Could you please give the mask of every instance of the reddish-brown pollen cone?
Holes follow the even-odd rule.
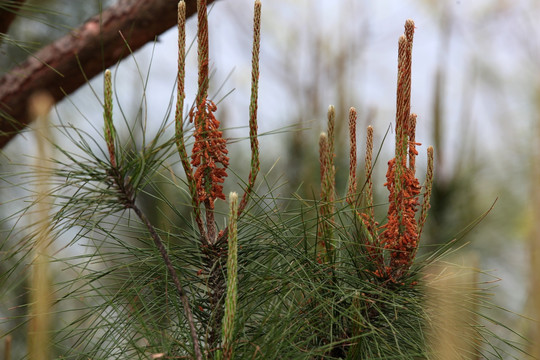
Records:
[[[223,185],[224,179],[227,175],[226,170],[229,164],[228,150],[226,148],[226,140],[219,128],[220,122],[215,118],[214,113],[217,108],[215,104],[207,99],[203,99],[196,109],[193,109],[190,113],[190,121],[194,122],[195,126],[195,141],[192,152],[191,163],[196,169],[194,176],[197,190],[197,194],[199,201],[204,203],[207,209],[213,209],[215,200],[220,199],[225,200],[225,196],[223,192]]]
[[[389,198],[390,202],[387,223],[382,226],[383,231],[382,236],[382,244],[384,248],[390,251],[390,258],[389,269],[390,273],[386,274],[389,278],[394,278],[398,277],[408,270],[412,264],[418,244],[417,222],[415,216],[419,206],[418,196],[421,190],[418,179],[415,176],[414,170],[402,165],[401,170],[401,189],[396,189],[396,162],[393,158],[389,163],[386,186],[389,191]]]

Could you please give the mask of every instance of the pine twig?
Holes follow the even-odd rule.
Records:
[[[198,91],[196,101],[196,107],[190,111],[190,120],[195,124],[195,142],[192,150],[191,165],[197,168],[193,176],[195,181],[197,201],[204,204],[205,212],[206,233],[208,244],[216,244],[218,236],[214,213],[214,204],[217,199],[225,200],[222,183],[227,175],[226,170],[229,164],[228,151],[226,147],[227,142],[219,128],[220,123],[213,114],[217,109],[216,105],[208,99],[209,75],[209,51],[208,28],[208,19],[206,7],[206,0],[197,0],[198,22]]]
[[[398,62],[398,73],[396,111],[396,126],[395,157],[389,161],[385,185],[389,192],[389,206],[386,225],[382,226],[381,243],[391,256],[389,262],[385,269],[384,274],[378,274],[394,282],[409,270],[414,259],[418,245],[417,221],[415,216],[418,209],[418,196],[420,192],[420,186],[415,174],[415,158],[417,154],[415,138],[416,115],[410,113],[411,95],[411,74],[414,22],[410,19],[405,22],[405,33],[399,37]]]
[[[334,106],[330,105],[328,109],[327,117],[328,119],[327,123],[328,129],[328,180],[328,196],[329,210],[332,215],[334,213],[335,189],[335,179],[336,175],[335,162],[335,119],[336,115]]]
[[[418,226],[418,240],[419,242],[427,217],[427,213],[430,207],[430,200],[432,192],[433,185],[434,171],[434,151],[432,146],[427,148],[428,159],[427,172],[425,181],[424,186],[424,197],[420,214]]]
[[[380,253],[379,242],[378,225],[375,219],[373,193],[373,182],[372,178],[373,168],[373,128],[370,124],[367,129],[365,163],[365,173],[366,179],[365,190],[365,209],[361,216],[360,222],[365,228],[369,243],[369,248],[375,256],[375,253]]]
[[[367,129],[365,163],[366,189],[366,208],[368,219],[374,224],[374,212],[373,205],[374,207],[373,196],[373,182],[372,178],[373,166],[373,128],[370,124]],[[371,234],[376,238],[375,234]]]
[[[201,104],[207,98],[209,83],[209,57],[208,22],[206,6],[206,0],[197,0],[198,30],[197,34],[198,44],[198,90],[196,102],[198,108]]]
[[[248,203],[248,197],[252,192],[259,169],[260,165],[259,156],[259,147],[257,135],[258,84],[259,78],[259,66],[260,44],[261,12],[261,4],[260,0],[256,0],[254,7],[254,28],[253,39],[252,62],[251,98],[249,112],[250,119],[249,120],[251,155],[251,164],[247,187],[244,193],[238,209],[240,215]]]
[[[238,197],[236,193],[231,193],[229,197],[230,205],[229,219],[227,272],[227,290],[225,302],[225,310],[222,324],[222,351],[224,360],[228,360],[233,359],[233,348],[232,343],[234,332],[234,322],[236,313],[237,301],[237,290],[238,252],[237,224],[238,214]]]
[[[356,136],[357,114],[355,107],[351,107],[349,111],[349,130],[350,144],[349,167],[349,174],[347,195],[346,200],[348,204],[356,208],[355,202],[357,187],[356,166],[357,168],[357,145]]]
[[[109,159],[111,163],[112,169],[117,167],[115,151],[115,145],[116,131],[113,123],[112,114],[113,103],[112,102],[112,90],[111,71],[107,69],[104,74],[104,122],[105,138],[108,150],[109,155]]]
[[[195,355],[198,360],[202,360],[202,356],[192,313],[187,296],[182,286],[162,241],[155,229],[146,216],[135,203],[135,197],[130,185],[124,182],[124,177],[119,166],[122,164],[116,162],[115,148],[114,143],[116,137],[116,133],[112,116],[112,92],[111,73],[108,69],[105,73],[104,100],[104,131],[111,164],[110,174],[120,194],[120,200],[126,208],[133,210],[146,227],[150,234],[153,240],[155,245],[158,249],[172,279],[183,306],[185,315],[189,325]]]
[[[329,214],[329,186],[329,160],[328,151],[329,153],[328,137],[327,133],[322,132],[319,137],[319,150],[320,172],[321,186],[320,199],[320,203],[318,227],[319,246],[320,260],[328,264],[330,255],[329,230],[328,218]]]
[[[334,106],[330,105],[327,112],[328,124],[327,133],[321,133],[319,139],[319,154],[321,183],[320,202],[320,219],[318,227],[319,244],[321,249],[321,254],[325,255],[319,260],[329,263],[335,260],[334,254],[335,246],[333,239],[333,233],[335,206],[335,167],[334,163],[335,153],[334,136],[335,128],[335,110]]]
[[[185,96],[185,90],[184,86],[185,78],[186,36],[185,32],[186,16],[186,6],[185,1],[181,0],[178,4],[178,62],[177,85],[177,97],[175,117],[175,137],[177,149],[185,172],[190,193],[196,222],[200,232],[203,244],[208,245],[209,241],[203,223],[201,215],[200,204],[198,200],[197,192],[193,172],[186,149],[184,135],[183,109]]]
[[[181,284],[176,272],[168,255],[168,253],[161,239],[155,229],[146,216],[133,201],[125,206],[133,210],[146,227],[150,234],[154,243],[158,249],[162,258],[175,285],[176,290],[181,300],[186,318],[187,319],[193,344],[194,352],[197,360],[201,360],[203,359],[196,330],[192,311],[186,294]]]

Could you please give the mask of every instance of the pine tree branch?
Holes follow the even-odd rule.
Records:
[[[146,216],[132,201],[128,207],[132,209],[147,228],[155,244],[159,251],[162,258],[175,285],[176,290],[179,296],[183,306],[185,315],[189,326],[194,349],[194,353],[197,360],[202,360],[202,355],[195,326],[193,315],[187,296],[181,284],[175,269],[168,255],[168,253],[161,239],[155,229]]]
[[[124,35],[132,51],[136,51],[148,42],[155,40],[158,35],[177,24],[177,0],[119,0],[117,4],[90,19],[80,27],[43,48],[20,65],[0,78],[0,149],[4,147],[10,140],[30,122],[27,112],[27,100],[33,92],[47,90],[57,102],[83,85],[90,79],[130,54],[120,33]],[[196,0],[187,0],[186,15],[190,16],[196,13]],[[212,4],[213,0],[207,1]]]

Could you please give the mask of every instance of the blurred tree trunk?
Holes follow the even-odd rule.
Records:
[[[78,28],[63,37],[44,47],[21,64],[0,78],[0,148],[4,147],[12,138],[30,122],[27,112],[27,101],[32,93],[42,90],[49,92],[57,102],[83,85],[93,77],[151,41],[177,23],[177,0],[119,0],[116,4],[90,19]],[[196,13],[196,0],[186,0],[186,15],[190,16]],[[14,13],[2,10],[0,16],[13,20]],[[9,24],[2,22],[2,30],[7,30]],[[207,1],[212,4],[213,0]]]

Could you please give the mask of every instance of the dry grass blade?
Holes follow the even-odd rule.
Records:
[[[426,270],[426,282],[427,290],[426,311],[428,319],[428,344],[430,359],[445,360],[480,359],[479,349],[479,335],[476,330],[479,326],[476,306],[478,299],[477,279],[478,273],[474,268],[461,268],[456,265],[439,263],[431,265]]]
[[[51,295],[54,291],[52,290],[49,266],[48,246],[51,242],[50,231],[51,226],[50,222],[51,202],[49,185],[53,170],[50,166],[52,155],[52,147],[50,141],[49,124],[48,115],[53,103],[52,97],[45,93],[40,93],[33,96],[30,100],[30,111],[36,120],[36,140],[38,147],[35,166],[36,170],[36,189],[35,212],[31,215],[35,216],[36,232],[35,241],[33,245],[33,258],[30,291],[30,306],[29,315],[30,321],[28,333],[29,344],[28,352],[31,359],[40,360],[46,360],[50,358],[50,317],[52,300]]]

